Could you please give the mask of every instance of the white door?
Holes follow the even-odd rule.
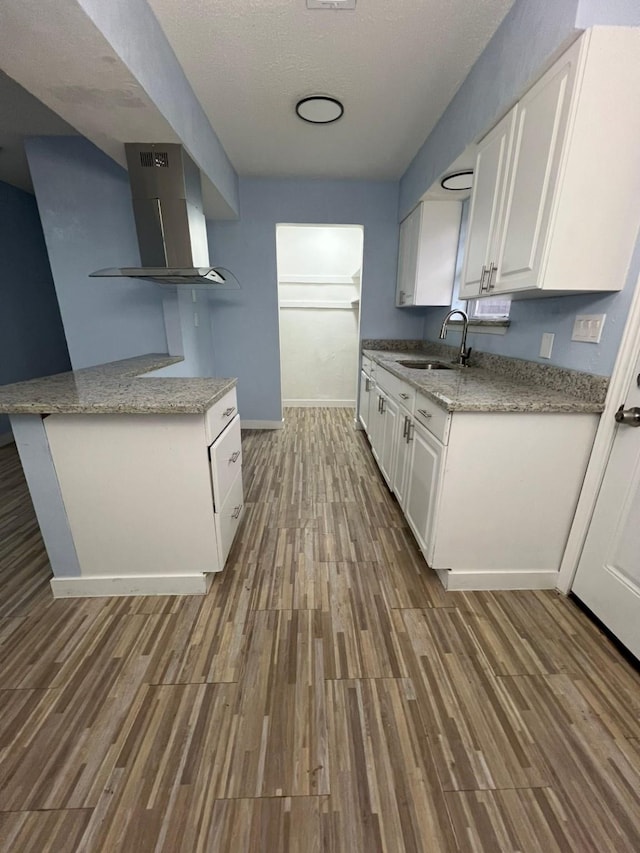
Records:
[[[384,428],[384,436],[381,456],[379,462],[381,471],[390,488],[391,486],[395,472],[396,450],[396,435],[398,419],[399,407],[392,398],[389,397],[384,400],[384,409],[383,411],[385,423]]]
[[[626,424],[618,424],[613,446],[589,531],[571,591],[591,610],[636,657],[640,658],[640,429]],[[624,404],[628,420],[632,423],[640,422],[640,358]]]
[[[551,211],[551,206],[557,182],[580,46],[576,45],[517,104],[513,147],[507,184],[504,221],[501,231],[501,244],[496,261],[497,273],[492,278],[488,289],[497,291],[539,286],[545,244]]]
[[[425,429],[413,421],[410,427],[409,438],[413,443],[407,478],[405,515],[420,547],[426,555],[431,548],[434,513],[438,496],[438,477],[442,454],[442,445]]]
[[[497,262],[498,248],[496,244],[496,234],[501,222],[508,162],[512,141],[515,113],[514,107],[479,144],[474,172],[474,181],[460,293],[462,300],[478,296],[488,285],[487,269],[493,261]]]
[[[377,386],[373,386],[371,393],[369,416],[369,436],[372,452],[379,465],[384,441],[384,428],[385,424],[383,411],[384,401],[384,397],[382,392]]]
[[[369,433],[369,406],[372,393],[371,388],[371,381],[363,369],[360,376],[359,414],[359,418],[365,432]]]
[[[392,489],[396,497],[401,508],[405,510],[406,500],[407,472],[411,453],[411,445],[407,438],[408,429],[411,422],[411,417],[400,408],[398,422],[396,426],[396,436],[395,440],[396,448],[396,461],[392,485]]]
[[[401,222],[399,236],[399,247],[396,298],[396,307],[412,305],[414,301],[415,285],[417,272],[418,254],[421,226],[422,210],[422,202]]]

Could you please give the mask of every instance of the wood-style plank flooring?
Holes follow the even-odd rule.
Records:
[[[379,476],[363,434],[355,432],[351,410],[289,409],[282,432],[248,432],[244,434],[246,514],[226,570],[216,577],[208,596],[53,601],[49,589],[49,567],[14,447],[0,448],[0,850],[15,853],[130,852],[212,853],[444,853],[451,851],[576,853],[640,851],[640,676],[572,602],[552,592],[445,593],[423,562],[395,502]]]

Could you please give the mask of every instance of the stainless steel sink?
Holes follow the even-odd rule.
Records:
[[[401,360],[396,363],[402,366],[413,369],[428,370],[448,370],[453,369],[453,365],[451,365],[438,361],[403,360]]]

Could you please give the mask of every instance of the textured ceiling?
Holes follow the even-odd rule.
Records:
[[[24,148],[24,137],[34,135],[72,135],[77,132],[68,124],[8,76],[0,70],[0,180],[14,185],[29,192],[33,192],[31,180]]]
[[[192,0],[188,3],[170,0],[148,0],[236,170],[243,175],[375,178],[397,178],[402,174],[510,8],[514,0],[359,0],[355,11],[307,10],[305,0]],[[294,103],[301,97],[319,92],[334,95],[344,102],[345,116],[337,123],[325,126],[306,125],[294,115]]]

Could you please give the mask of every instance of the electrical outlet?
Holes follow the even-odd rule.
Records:
[[[602,330],[606,316],[604,313],[600,315],[577,315],[574,324],[571,341],[599,343],[601,339]]]
[[[539,353],[541,358],[550,358],[551,356],[554,340],[555,335],[552,333],[543,333],[541,341],[540,351]]]

